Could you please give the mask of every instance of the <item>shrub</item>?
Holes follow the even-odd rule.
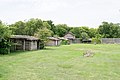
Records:
[[[0,54],[6,54],[10,53],[10,49],[8,48],[0,48]]]
[[[44,41],[40,41],[40,45],[39,43],[40,49],[44,49],[45,45]]]
[[[95,44],[100,44],[101,42],[101,38],[103,37],[99,34],[98,35],[97,33],[95,38],[92,38],[92,42]]]
[[[0,42],[0,54],[6,54],[10,53],[10,46],[11,46],[9,41],[4,39],[3,38]]]
[[[69,40],[62,40],[61,44],[64,45],[69,45],[70,44]]]

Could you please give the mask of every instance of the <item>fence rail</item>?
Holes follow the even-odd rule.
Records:
[[[102,38],[101,41],[102,43],[109,44],[120,44],[120,38]]]

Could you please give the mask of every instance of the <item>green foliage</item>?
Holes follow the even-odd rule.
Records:
[[[1,21],[0,24],[0,54],[5,54],[9,53],[9,49],[11,45],[10,44],[8,38],[9,38],[11,34],[11,30],[9,30],[8,26],[4,25]]]
[[[101,38],[103,37],[99,34],[96,34],[95,38],[92,38],[92,42],[95,44],[100,44],[101,42]]]
[[[61,45],[69,45],[70,44],[69,40],[62,40]]]
[[[56,35],[53,35],[53,37],[58,38],[60,36]]]
[[[32,36],[39,30],[37,29],[41,29],[45,27],[46,26],[47,27],[49,27],[45,25],[48,23],[44,23],[44,25],[41,19],[35,19],[33,18],[25,22],[21,21],[19,21],[14,24],[10,25],[10,28],[13,32],[13,34],[18,35],[28,35]]]
[[[88,34],[86,32],[82,32],[81,35],[82,40],[88,40],[89,38]]]
[[[35,19],[34,18],[30,19],[30,20],[26,22],[26,28],[25,26],[26,35],[28,35],[32,36],[37,32],[39,31],[37,30],[44,28],[43,23],[41,19]]]
[[[10,53],[10,49],[8,48],[0,48],[0,54],[6,54]]]
[[[56,29],[55,34],[61,37],[62,37],[68,32],[67,28],[68,30],[68,26],[65,24],[58,24],[57,26],[56,24]]]
[[[43,26],[48,29],[49,29],[50,31],[51,27],[47,22],[43,22]]]
[[[73,27],[70,29],[70,33],[71,31],[75,36],[77,38],[82,38],[82,35],[80,35],[84,32],[87,33],[90,38],[95,37],[95,35],[97,31],[97,29],[85,27],[84,26],[82,27]]]
[[[41,40],[39,45],[40,47],[40,49],[44,49],[45,45],[44,41]]]
[[[9,41],[5,39],[2,39],[0,42],[0,54],[6,54],[10,53],[10,47],[11,45]]]
[[[9,27],[2,23],[0,23],[0,40],[9,38],[11,34],[11,30],[9,30]]]
[[[52,35],[52,31],[46,28],[42,28],[44,29],[39,29],[37,33],[35,33],[35,36],[39,38],[41,39],[39,40],[43,41],[41,42],[45,44],[48,40],[47,36],[48,37],[50,37]]]
[[[72,32],[75,36],[76,38],[80,38],[81,34],[80,27],[75,27],[71,29],[70,32]]]
[[[120,28],[119,24],[115,24],[106,22],[103,22],[102,25],[99,26],[98,30],[99,34],[103,35],[104,38],[120,38]]]
[[[95,28],[90,28],[89,31],[88,36],[89,34],[90,39],[91,38],[95,37],[97,33],[97,29]]]
[[[57,35],[55,34],[56,32],[56,27],[53,23],[53,21],[49,20],[45,21],[42,22],[47,22],[50,26],[51,27],[50,30],[53,31],[53,35]]]
[[[25,35],[26,34],[26,30],[25,32],[26,25],[25,22],[19,21],[14,24],[10,25],[10,29],[12,30],[13,34],[18,35]]]

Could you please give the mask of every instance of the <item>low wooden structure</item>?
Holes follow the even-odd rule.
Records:
[[[106,44],[120,44],[120,38],[102,38],[101,41],[101,43]]]
[[[75,38],[74,43],[81,43],[81,39],[79,38]]]
[[[86,39],[88,40],[84,39],[83,38],[82,43],[91,43],[92,41],[92,39]]]
[[[68,39],[70,43],[74,43],[75,39],[75,37],[73,33],[69,32],[66,34],[65,34],[64,38]]]
[[[35,50],[39,49],[39,45],[40,41],[39,39],[33,36],[23,35],[12,35],[10,39],[10,40],[13,44],[11,47],[11,51],[21,50],[25,50],[23,51],[28,50]]]
[[[61,42],[62,41],[58,38],[52,37],[48,37],[49,40],[48,41],[46,44],[46,46],[59,46]]]

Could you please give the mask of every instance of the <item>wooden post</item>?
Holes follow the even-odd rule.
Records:
[[[23,42],[23,49],[25,52],[25,39]]]
[[[14,49],[15,52],[16,50],[16,44],[15,44]],[[16,43],[16,40],[14,40],[14,44],[15,42]]]

